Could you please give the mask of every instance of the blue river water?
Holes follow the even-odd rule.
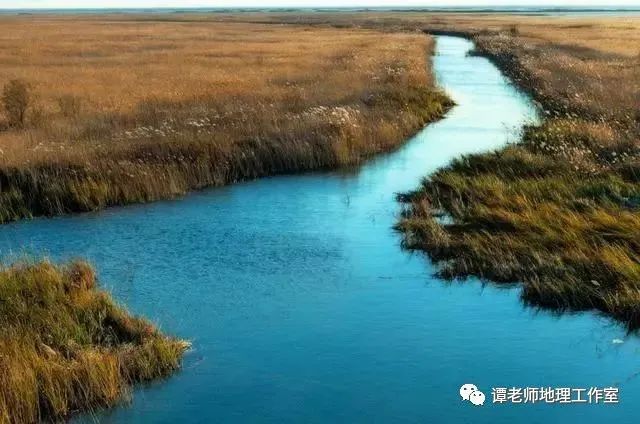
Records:
[[[632,422],[640,412],[640,380],[634,376],[640,369],[640,341],[613,322],[591,313],[556,315],[523,307],[517,286],[505,288],[471,279],[450,284],[433,277],[434,267],[423,255],[400,250],[400,237],[391,229],[400,211],[393,194],[416,187],[421,178],[464,153],[491,150],[515,140],[521,124],[537,119],[531,101],[517,92],[487,59],[466,55],[472,43],[459,38],[440,36],[433,61],[438,82],[458,104],[443,120],[427,127],[396,152],[373,159],[356,170],[276,177],[198,192],[177,200],[105,210],[97,213],[19,222],[0,227],[0,254],[46,254],[57,260],[80,256],[95,262],[102,284],[133,311],[149,317],[164,330],[194,342],[181,371],[163,381],[136,388],[131,404],[75,419],[79,422],[97,420],[108,423],[293,423],[362,422],[479,423]],[[586,387],[619,387],[619,404],[492,404],[491,389],[495,387]],[[475,383],[488,399],[482,407],[461,401],[458,390],[463,383]]]

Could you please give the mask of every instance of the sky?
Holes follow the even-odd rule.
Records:
[[[194,7],[360,7],[393,6],[397,7],[410,6],[515,6],[636,6],[640,7],[640,0],[498,0],[265,0],[188,0],[184,1],[168,0],[113,0],[109,1],[91,0],[0,0],[0,8],[98,8],[104,7],[115,8],[136,8],[169,7],[181,8]]]

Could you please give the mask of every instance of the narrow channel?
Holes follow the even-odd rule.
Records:
[[[447,283],[433,277],[434,267],[421,255],[401,251],[399,235],[392,230],[399,208],[393,194],[416,187],[421,178],[462,154],[494,149],[517,139],[520,126],[537,118],[530,99],[520,94],[487,59],[467,55],[473,44],[461,38],[438,36],[434,67],[438,82],[458,104],[443,120],[427,127],[396,152],[376,158],[353,172],[316,173],[270,178],[195,193],[178,200],[111,209],[96,213],[14,223],[0,227],[0,247],[2,255],[28,253],[61,259],[84,255],[96,264],[103,285],[132,310],[156,321],[164,330],[193,341],[194,351],[187,355],[183,370],[166,380],[136,390],[132,404],[99,415],[100,422],[439,422],[539,423],[575,420],[581,414],[586,422],[627,422],[638,415],[640,404],[624,394],[640,393],[640,382],[630,376],[640,370],[637,359],[640,343],[615,324],[593,314],[555,315],[523,307],[517,286],[505,289],[471,279],[462,283]],[[622,402],[618,405],[495,405],[491,402],[491,387],[587,387],[620,386]],[[482,408],[461,402],[458,390],[462,383],[475,383],[489,399]]]

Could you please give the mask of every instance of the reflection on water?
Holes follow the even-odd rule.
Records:
[[[97,265],[103,284],[133,310],[156,320],[163,329],[193,341],[194,351],[187,356],[184,370],[165,381],[137,390],[132,404],[100,415],[102,422],[454,422],[528,423],[569,421],[598,422],[608,418],[628,422],[640,412],[638,379],[629,378],[638,370],[638,340],[610,322],[590,314],[558,316],[523,308],[516,288],[503,289],[473,281],[450,284],[432,278],[434,270],[423,256],[401,251],[398,235],[391,230],[399,209],[393,194],[416,187],[420,178],[463,153],[496,148],[515,138],[514,129],[536,116],[528,100],[518,94],[486,59],[465,56],[471,44],[459,38],[439,37],[434,66],[441,84],[459,104],[444,120],[428,127],[395,153],[378,158],[352,174],[322,173],[266,179],[197,193],[179,200],[107,210],[100,213],[16,223],[0,227],[1,253],[20,252],[22,246],[35,253],[46,252],[57,259],[85,255]],[[563,386],[567,387],[620,386],[621,403],[617,406],[551,405],[492,405],[489,401],[481,408],[460,402],[458,390],[462,383],[473,383],[489,395],[491,387]]]

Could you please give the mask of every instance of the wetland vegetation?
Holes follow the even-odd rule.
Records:
[[[94,270],[86,262],[77,261],[57,266],[47,261],[22,261],[0,269],[0,383],[0,423],[29,423],[60,420],[75,412],[110,406],[128,396],[132,384],[164,376],[180,366],[182,355],[189,346],[187,342],[166,336],[146,320],[133,316],[112,300],[109,294],[97,288]]]
[[[562,310],[598,310],[621,321],[633,330],[640,326],[640,81],[639,44],[631,42],[638,33],[638,19],[623,31],[615,21],[610,30],[604,22],[592,25],[561,22],[551,25],[522,19],[522,23],[491,31],[472,32],[478,54],[485,55],[494,61],[539,103],[543,116],[543,124],[526,128],[519,143],[495,152],[464,157],[426,179],[418,191],[400,196],[410,205],[397,227],[405,233],[407,246],[424,250],[442,265],[441,274],[450,278],[474,275],[494,281],[523,283],[522,298],[530,305]],[[438,213],[449,214],[452,223],[436,219]]]
[[[104,17],[2,17],[3,34],[0,38],[0,82],[6,83],[4,116],[0,138],[0,223],[32,216],[96,210],[107,206],[149,201],[180,195],[189,190],[268,175],[356,164],[369,155],[394,149],[425,124],[441,117],[451,103],[434,85],[430,69],[432,40],[420,34],[415,34],[235,23],[138,21],[130,22]],[[29,99],[26,111],[19,106]]]

